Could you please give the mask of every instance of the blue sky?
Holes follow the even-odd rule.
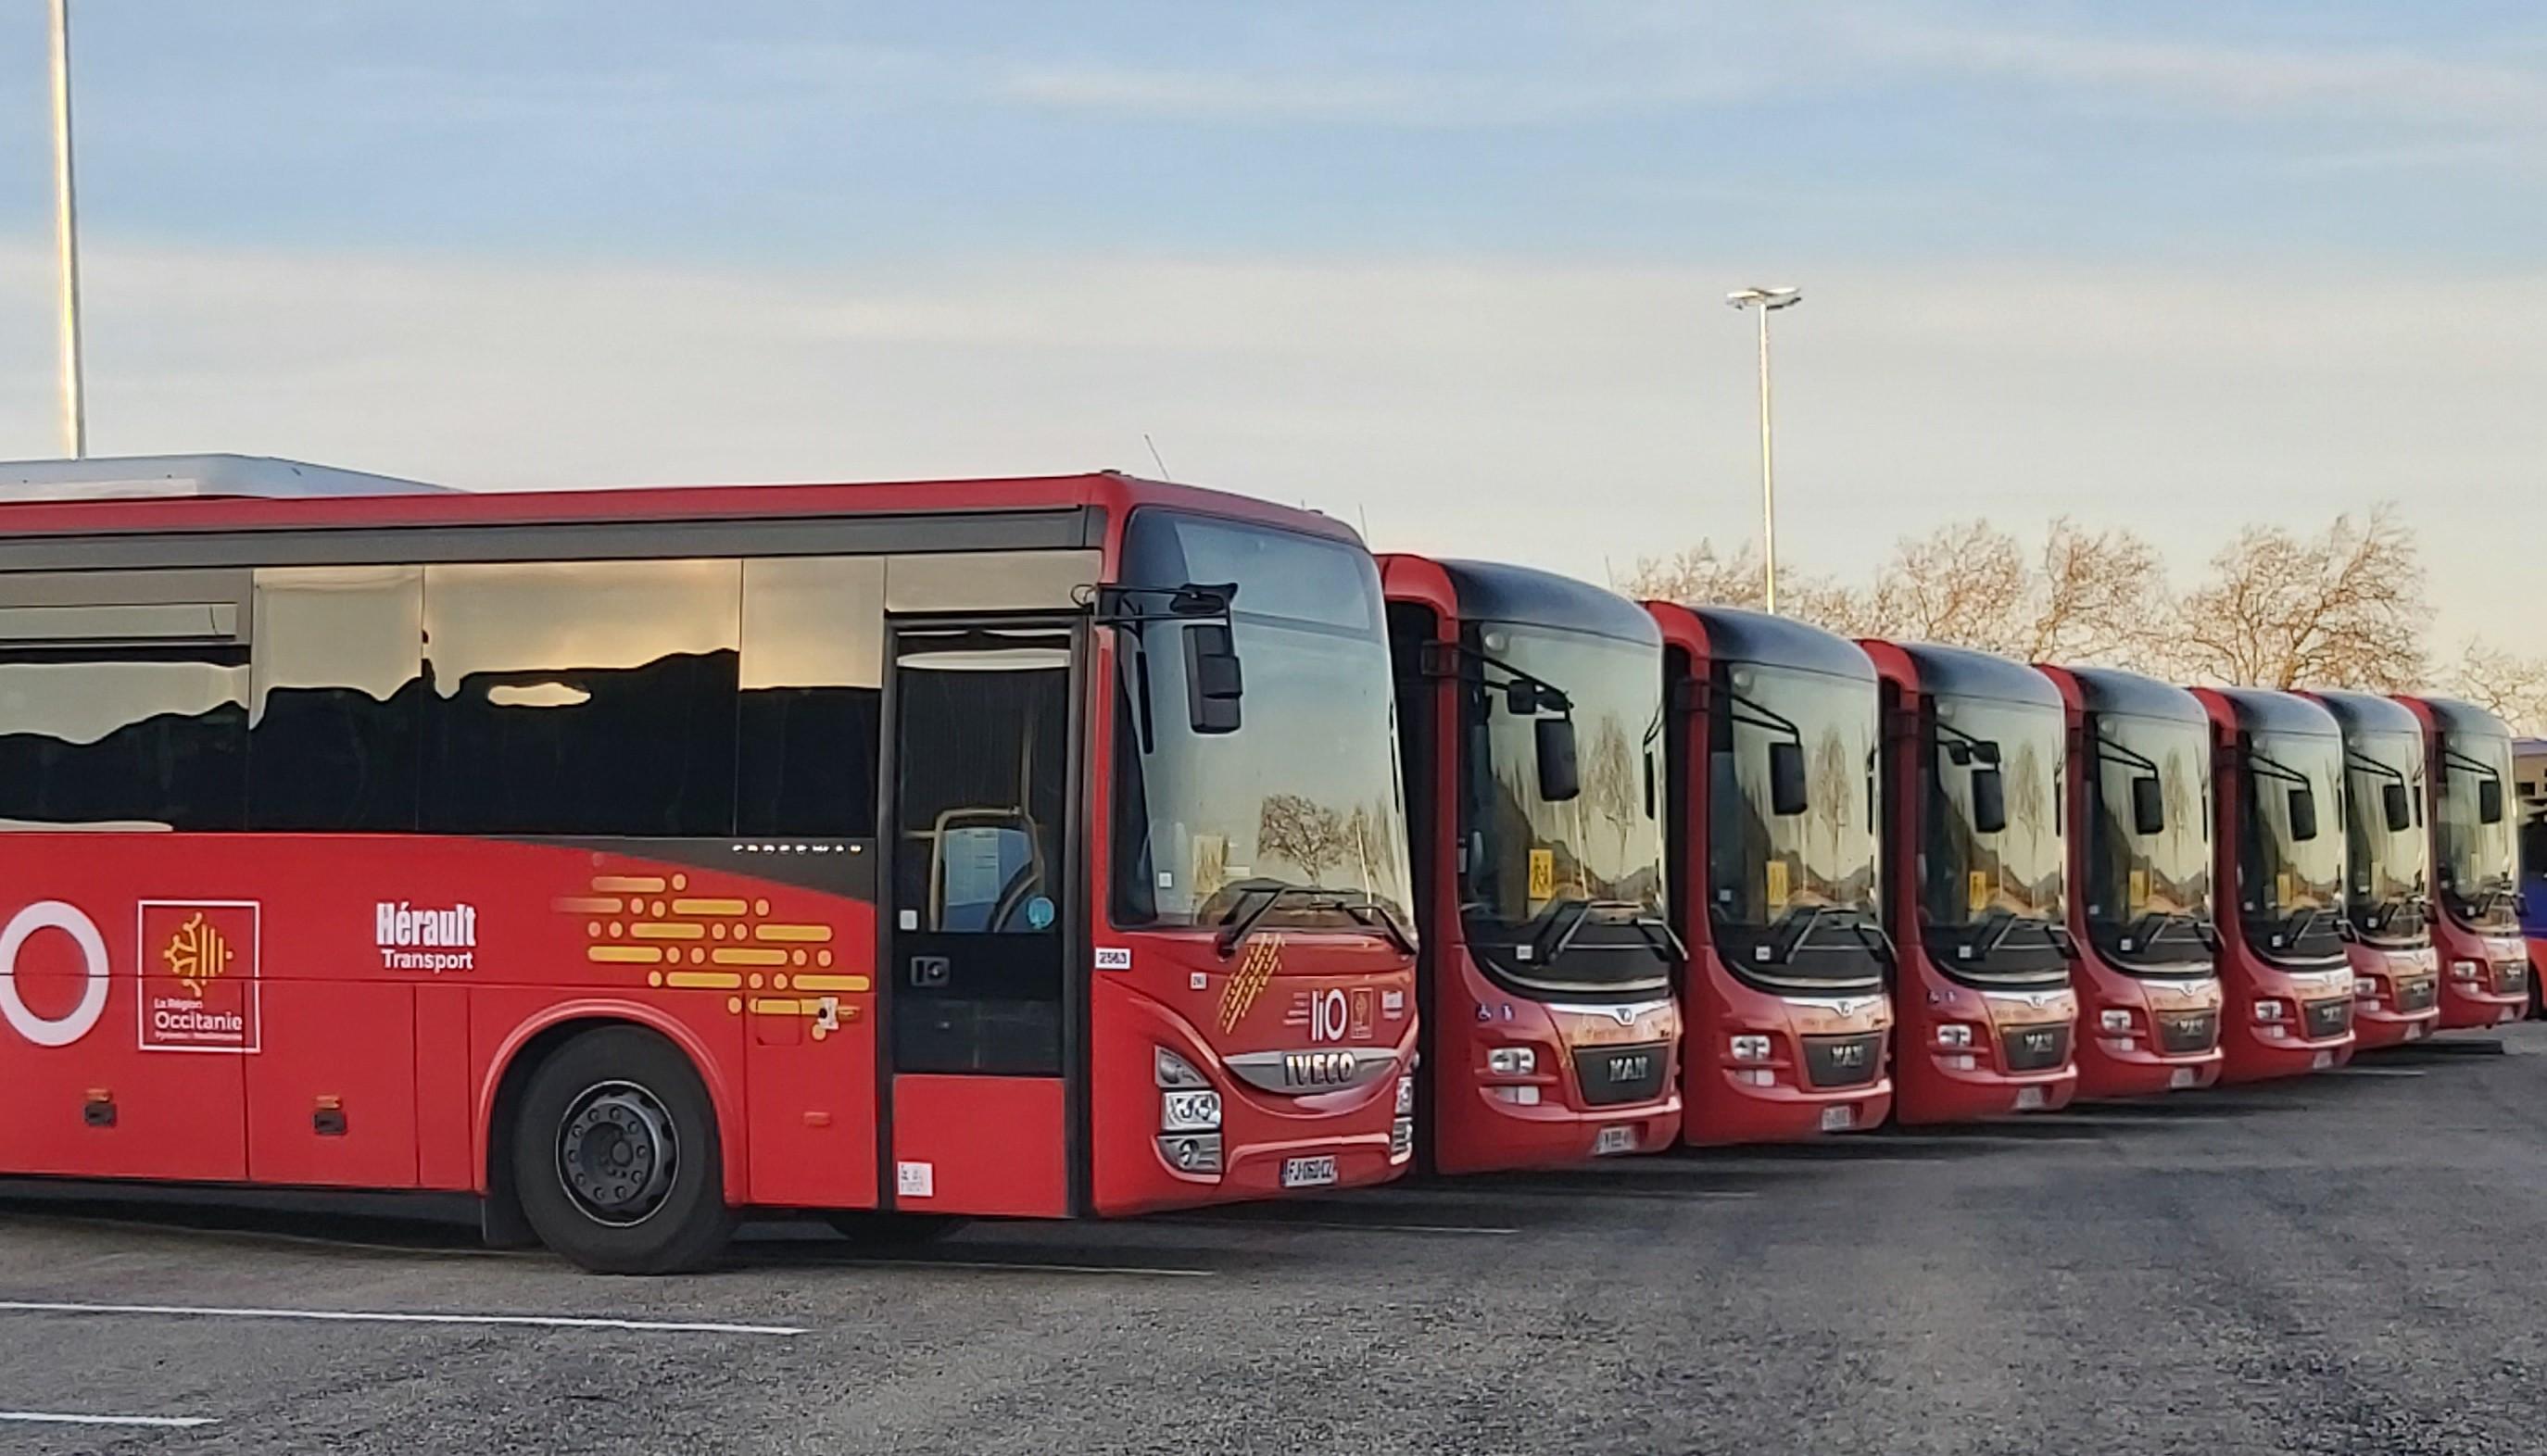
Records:
[[[2515,4],[1055,4],[491,3],[385,6],[75,0],[95,450],[255,448],[488,485],[1141,466],[1150,431],[1179,474],[1313,503],[1366,523],[1379,543],[1517,557],[1593,576],[1645,551],[1751,531],[1750,341],[1719,296],[1742,282],[1803,282],[1808,301],[1781,320],[1781,447],[1791,557],[1860,571],[1900,535],[1980,510],[2021,529],[2059,513],[2143,525],[2193,565],[2236,523],[2404,501],[2423,525],[2445,626],[2547,651],[2536,587],[2497,585],[2504,543],[2547,533],[2539,392],[2547,384],[2547,12]],[[0,167],[1,454],[49,449],[42,24],[33,6],[0,32],[0,115],[25,122]]]

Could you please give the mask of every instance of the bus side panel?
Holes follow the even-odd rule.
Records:
[[[907,1211],[1060,1218],[1069,1214],[1068,1146],[1059,1133],[1065,1124],[1065,1083],[1060,1077],[902,1074],[894,1077],[894,1154],[899,1170],[926,1169],[927,1187],[898,1184],[898,1205]]]
[[[469,991],[465,985],[442,981],[416,986],[413,1077],[416,1101],[418,1181],[423,1187],[445,1190],[478,1190],[483,1187],[484,1171],[473,1158]]]
[[[872,1208],[877,1205],[876,1077],[873,1024],[853,1005],[755,996],[748,1002],[750,1035],[747,1053],[750,1199],[757,1204],[829,1208]]]
[[[263,1183],[381,1188],[412,1187],[417,1175],[414,1068],[405,1050],[414,1042],[414,986],[394,983],[268,978],[262,985],[265,1052],[246,1061],[248,1174]]]

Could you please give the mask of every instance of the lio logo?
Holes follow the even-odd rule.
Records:
[[[23,907],[0,930],[0,1016],[22,1037],[39,1047],[63,1047],[78,1042],[93,1029],[103,1014],[111,985],[111,968],[104,939],[94,921],[77,907],[61,900],[42,900]],[[16,982],[19,958],[28,941],[42,930],[56,930],[69,936],[80,953],[86,975],[79,999],[69,1010],[57,1017],[41,1016],[27,1004]]]

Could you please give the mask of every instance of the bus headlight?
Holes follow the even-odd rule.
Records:
[[[1163,1089],[1176,1088],[1209,1089],[1211,1083],[1179,1055],[1163,1047],[1154,1048],[1154,1069],[1156,1085]]]
[[[1732,1059],[1738,1062],[1761,1062],[1769,1060],[1773,1053],[1772,1039],[1765,1035],[1738,1035],[1729,1038],[1728,1051]]]
[[[1410,1074],[1397,1078],[1394,1114],[1401,1118],[1411,1117],[1415,1109],[1416,1093],[1415,1078]]]
[[[1506,1076],[1521,1076],[1533,1074],[1536,1070],[1536,1054],[1534,1049],[1526,1047],[1499,1047],[1488,1050],[1487,1069],[1491,1074]]]
[[[2133,1016],[2128,1009],[2110,1008],[2100,1012],[2099,1022],[2103,1032],[2118,1035],[2131,1033],[2134,1028]]]
[[[2263,998],[2255,1001],[2252,1007],[2253,1020],[2260,1023],[2277,1023],[2289,1019],[2289,1007],[2287,1002],[2273,998]]]
[[[1157,1140],[1161,1153],[1170,1165],[1182,1172],[1218,1174],[1222,1169],[1222,1140],[1218,1133],[1162,1136]]]
[[[2453,979],[2465,982],[2475,982],[2483,979],[2484,967],[2482,963],[2471,960],[2453,960],[2451,969]]]
[[[1940,1047],[1969,1048],[1975,1044],[1974,1027],[1963,1023],[1945,1022],[1936,1026],[1936,1042]]]
[[[2379,984],[2372,978],[2356,978],[2353,985],[2354,992],[2357,998],[2365,1000],[2376,1001],[2379,993]]]
[[[1162,1097],[1162,1130],[1169,1133],[1218,1131],[1221,1124],[1221,1108],[1220,1093],[1209,1090],[1171,1090]]]

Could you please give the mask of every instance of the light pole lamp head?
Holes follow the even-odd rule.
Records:
[[[1790,306],[1800,301],[1802,292],[1799,286],[1783,286],[1771,288],[1748,288],[1735,291],[1726,295],[1726,303],[1737,308],[1757,307],[1773,310]]]

